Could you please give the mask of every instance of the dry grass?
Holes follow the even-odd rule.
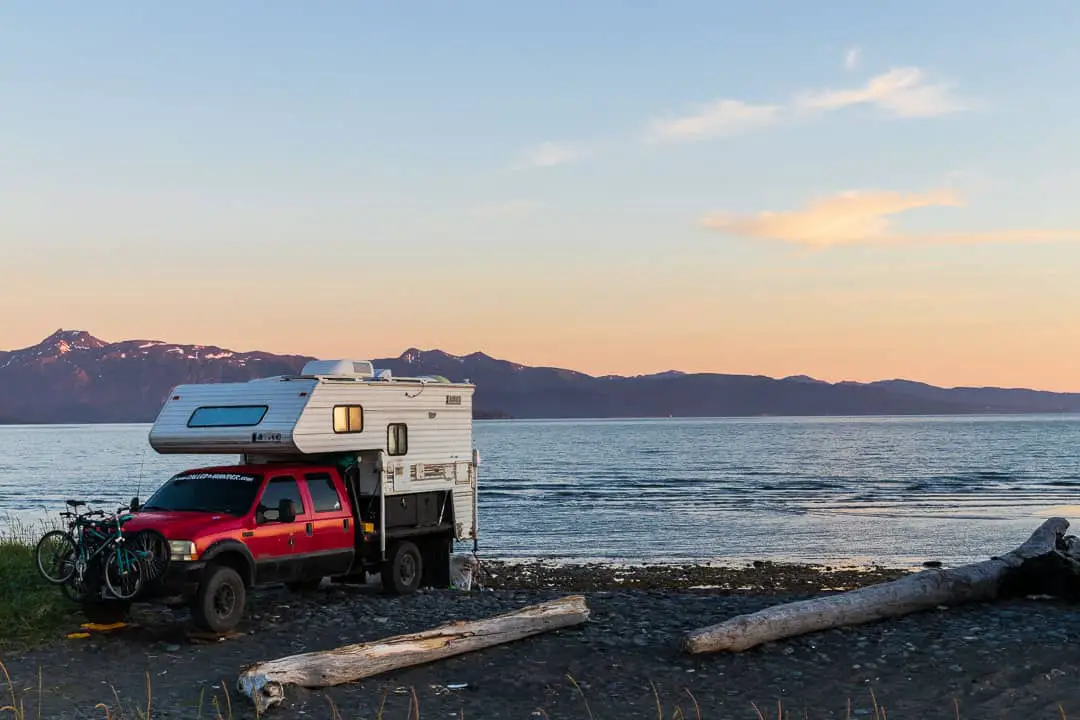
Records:
[[[226,683],[221,682],[207,700],[205,687],[196,706],[196,717],[208,720],[238,720],[242,717],[260,718],[258,713],[245,702],[240,708],[235,708]],[[27,715],[25,699],[17,691],[5,665],[0,661],[0,673],[7,687],[7,704],[0,707],[0,720],[29,720],[43,717],[43,688],[41,674],[39,670],[34,715]],[[113,687],[113,704],[99,703],[94,707],[101,712],[103,720],[152,720],[153,700],[150,678],[147,672],[144,701],[125,707]],[[704,720],[705,716],[697,700],[689,689],[684,689],[682,695],[686,695],[667,713],[655,684],[650,683],[655,703],[657,720]],[[777,701],[775,709],[763,709],[751,701],[746,720],[810,720],[809,711],[795,712],[784,708],[782,701]],[[385,706],[391,689],[388,685],[383,691],[374,720],[421,720],[421,709],[415,688],[408,688],[409,704],[404,718],[391,719],[387,716]],[[581,697],[585,719],[595,720],[589,701],[579,683],[568,674],[567,679],[571,686]],[[869,720],[890,720],[887,710],[869,690],[872,714],[868,715]],[[962,720],[959,702],[954,700],[953,708],[940,716],[943,720]],[[331,699],[327,698],[327,707],[331,720],[346,720]],[[851,699],[847,703],[846,720],[855,720]],[[538,707],[533,714],[545,720],[551,720],[546,711]],[[1065,710],[1059,705],[1060,720],[1067,720]],[[463,710],[459,716],[460,720],[466,720]]]
[[[62,530],[67,528],[60,521],[59,517],[48,520],[40,519],[32,523],[27,523],[15,516],[6,513],[0,523],[0,527],[3,531],[0,535],[0,541],[31,546],[35,545],[39,538],[47,532],[58,529]]]
[[[196,712],[198,718],[209,720],[236,720],[240,717],[260,717],[256,711],[245,703],[238,716],[226,683],[220,682],[221,696],[215,691],[207,701],[205,689],[201,692]],[[125,707],[114,687],[112,688],[114,704],[98,703],[94,708],[101,711],[103,720],[151,720],[153,711],[151,682],[147,672],[145,702]],[[0,708],[0,718],[6,719],[5,714],[13,720],[26,720],[43,717],[43,687],[39,671],[35,715],[27,715],[25,699],[16,689],[5,665],[0,661],[0,673],[7,687],[8,704]],[[684,690],[694,714],[689,714],[678,703],[670,715],[665,714],[658,691],[650,682],[655,700],[658,720],[704,720],[697,701],[688,689]],[[408,688],[409,704],[406,716],[401,720],[421,720],[421,709],[415,688]],[[568,681],[581,696],[586,718],[594,718],[585,693],[574,678],[567,674]],[[389,720],[385,707],[391,689],[387,685],[382,694],[374,720]],[[331,720],[346,720],[335,705],[328,697],[328,709]],[[537,708],[535,713],[546,720],[550,720],[543,709]],[[463,710],[459,717],[464,720],[465,716]]]

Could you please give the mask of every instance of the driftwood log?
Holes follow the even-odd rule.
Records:
[[[992,600],[1005,596],[1042,593],[1063,597],[1080,597],[1080,543],[1075,536],[1064,537],[1069,522],[1062,518],[1049,518],[1021,546],[1002,556],[956,568],[921,571],[895,580],[842,593],[774,606],[755,613],[737,616],[715,625],[695,630],[684,638],[683,649],[690,654],[742,651],[767,642],[836,627],[855,625],[944,606]]]
[[[239,692],[251,699],[260,713],[284,700],[284,685],[293,685],[310,688],[327,687],[352,682],[396,669],[420,664],[516,640],[544,632],[583,623],[589,618],[589,611],[584,596],[576,595],[557,599],[477,621],[458,621],[426,631],[322,651],[300,654],[260,663],[245,669],[238,679]]]

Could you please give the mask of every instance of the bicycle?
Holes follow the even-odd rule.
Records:
[[[67,518],[67,530],[53,530],[48,532],[39,540],[35,549],[35,556],[38,570],[46,581],[53,584],[62,585],[76,572],[77,543],[74,537],[76,529],[85,526],[87,518],[98,516],[103,518],[105,514],[99,510],[90,510],[80,513],[78,508],[89,505],[85,502],[76,500],[67,500],[66,504],[72,510],[59,512],[60,518]],[[57,569],[45,567],[50,561],[58,565]]]
[[[127,512],[130,508],[121,508],[109,518],[100,510],[77,511],[88,503],[69,499],[66,504],[73,509],[60,515],[70,519],[67,531],[56,530],[46,533],[39,541],[36,551],[39,572],[50,583],[60,585],[66,596],[77,602],[84,600],[92,586],[102,579],[105,589],[116,599],[129,600],[139,593],[146,582],[152,582],[163,575],[169,559],[168,542],[160,532],[150,529],[139,530],[129,539],[122,527],[134,516]],[[60,570],[54,573],[46,566],[51,553],[52,559],[59,558]]]

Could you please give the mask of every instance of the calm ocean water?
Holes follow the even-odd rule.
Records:
[[[479,421],[474,429],[481,454],[480,551],[482,557],[545,557],[562,560],[610,559],[628,562],[790,560],[840,564],[874,562],[904,566],[932,559],[953,563],[982,559],[1021,543],[1044,518],[1055,514],[1080,522],[1080,416],[981,416],[977,417],[694,419],[573,421]],[[0,427],[0,525],[5,514],[25,522],[57,510],[66,497],[103,498],[120,505],[138,491],[143,499],[174,471],[218,461],[210,456],[159,456],[145,442],[149,425]]]

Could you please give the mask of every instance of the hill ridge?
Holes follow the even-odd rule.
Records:
[[[441,350],[410,347],[394,358],[365,358],[397,375],[438,375],[477,383],[475,406],[477,417],[558,418],[893,415],[1080,412],[1080,393],[1064,393],[1021,388],[967,387],[946,388],[899,378],[869,382],[843,381],[832,383],[801,374],[785,377],[671,370],[651,374],[594,376],[566,368],[530,366],[495,358],[479,350],[459,356]],[[234,350],[213,345],[181,344],[142,339],[107,342],[84,330],[59,329],[34,346],[0,352],[0,423],[151,422],[170,390],[180,383],[242,381],[258,377],[298,372],[312,356]]]

